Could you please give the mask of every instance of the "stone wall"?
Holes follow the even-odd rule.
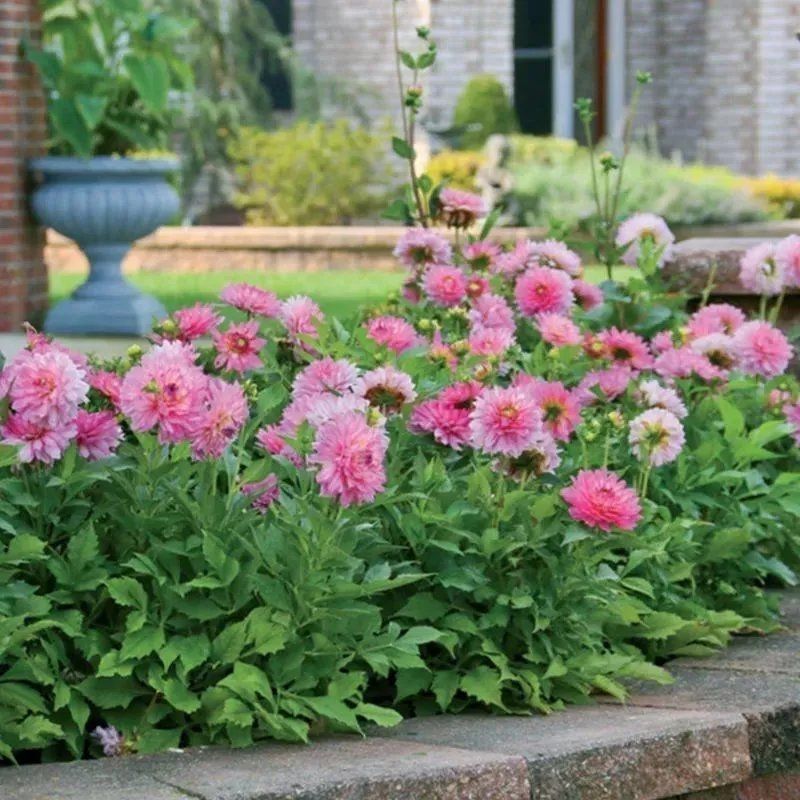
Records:
[[[45,134],[43,97],[32,69],[20,56],[20,43],[24,36],[35,40],[39,25],[38,0],[0,0],[0,330],[14,330],[26,319],[37,322],[44,312],[47,302],[47,280],[42,253],[42,235],[28,215],[26,159],[41,153]]]

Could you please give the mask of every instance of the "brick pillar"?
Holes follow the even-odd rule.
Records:
[[[43,234],[30,217],[27,200],[30,186],[25,163],[29,157],[42,154],[45,135],[44,99],[34,71],[20,56],[20,43],[25,38],[36,40],[39,30],[39,0],[0,0],[0,330],[18,330],[22,321],[41,322],[47,303],[47,275],[43,257]]]

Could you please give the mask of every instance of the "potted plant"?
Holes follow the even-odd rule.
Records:
[[[167,179],[179,166],[176,158],[143,156],[165,148],[170,127],[169,92],[188,87],[192,79],[175,46],[185,36],[186,26],[177,19],[148,13],[143,0],[44,0],[44,46],[26,48],[28,56],[37,67],[48,96],[49,156],[32,160],[31,167],[40,182],[31,202],[39,222],[73,239],[88,257],[90,268],[88,279],[67,299],[49,311],[44,328],[52,333],[143,334],[150,329],[153,317],[164,317],[165,309],[155,298],[141,293],[121,275],[121,262],[134,241],[148,234],[178,213],[179,197]]]

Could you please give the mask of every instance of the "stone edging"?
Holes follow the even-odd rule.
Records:
[[[668,687],[637,686],[625,705],[607,699],[597,706],[574,708],[546,717],[441,716],[408,720],[395,729],[374,732],[370,738],[342,737],[325,739],[307,747],[273,744],[242,750],[200,748],[151,756],[0,769],[0,796],[5,800],[328,800],[652,800],[681,797],[702,800],[777,800],[800,796],[800,592],[784,596],[783,609],[787,632],[765,638],[743,637],[714,659],[680,659],[671,666],[676,682]]]

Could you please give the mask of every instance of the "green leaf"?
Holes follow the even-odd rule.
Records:
[[[487,705],[505,709],[502,699],[502,680],[499,672],[487,666],[482,665],[472,670],[461,679],[459,687],[464,693]]]
[[[396,696],[395,700],[399,701],[407,697],[412,697],[429,688],[432,680],[432,675],[427,669],[415,668],[410,669],[402,669],[398,670],[396,678]]]
[[[400,723],[403,718],[399,713],[391,709],[385,708],[369,703],[360,703],[355,708],[355,713],[359,716],[364,717],[374,723],[382,727],[392,727]]]
[[[174,708],[187,713],[191,713],[198,710],[201,705],[199,698],[196,694],[192,692],[181,682],[173,677],[163,682],[162,691],[165,698]]]
[[[89,158],[92,153],[93,141],[91,131],[87,125],[75,102],[69,99],[61,97],[50,100],[48,111],[55,133],[66,142],[78,157]]]
[[[243,623],[238,623],[229,626],[220,633],[213,641],[211,647],[211,656],[213,660],[223,663],[232,663],[237,661],[244,647],[246,636],[245,628]]]
[[[396,616],[401,617],[407,617],[419,621],[434,621],[439,619],[446,614],[449,608],[446,604],[438,600],[429,591],[414,595],[397,613]]]
[[[146,106],[153,112],[162,112],[166,107],[169,88],[169,71],[166,63],[160,55],[152,53],[146,56],[130,53],[123,60],[125,68],[137,92]]]
[[[413,70],[417,68],[417,62],[415,58],[410,53],[406,51],[400,52],[400,57],[403,64],[408,68]]]
[[[327,697],[307,697],[303,698],[303,702],[315,713],[321,717],[328,719],[346,728],[355,732],[360,732],[360,727],[355,712],[341,701],[334,698],[325,696]]]
[[[447,710],[458,688],[460,677],[459,673],[454,670],[438,671],[433,678],[432,687],[438,706],[443,712]]]
[[[106,106],[106,100],[104,97],[79,94],[75,99],[77,108],[83,119],[90,130],[94,130],[101,121],[104,115]]]
[[[30,534],[22,533],[14,536],[9,543],[6,553],[0,556],[0,560],[10,562],[24,562],[36,559],[42,555],[44,551],[44,542],[37,537]]]
[[[143,689],[135,679],[128,677],[91,677],[84,680],[76,686],[77,690],[98,707],[103,709],[120,708],[127,708],[134,699],[144,693]]]
[[[411,160],[416,158],[416,152],[404,139],[397,137],[392,137],[392,147],[395,153],[402,158]]]
[[[151,729],[146,731],[137,737],[136,744],[137,753],[151,753],[162,752],[168,749],[178,747],[180,743],[183,730],[180,728],[175,729]]]
[[[146,594],[140,583],[134,579],[129,577],[110,579],[106,585],[110,595],[118,605],[144,610],[147,606],[147,599]]]
[[[165,643],[164,629],[151,626],[145,626],[140,629],[126,635],[123,641],[120,653],[120,660],[139,660],[163,647]]]

